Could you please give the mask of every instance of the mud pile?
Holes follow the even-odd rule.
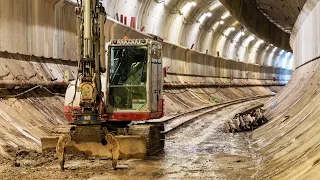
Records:
[[[227,120],[225,123],[226,132],[228,133],[233,132],[231,133],[236,132],[251,131],[268,122],[268,121],[264,116],[263,112],[265,111],[260,108],[252,108],[252,109],[236,114],[236,116],[231,119]]]
[[[9,154],[11,158],[10,159],[6,158],[8,161],[10,160],[12,166],[19,167],[37,167],[47,165],[52,165],[52,163],[58,158],[56,158],[54,153],[49,153],[43,154],[35,150],[32,150],[24,148],[20,146],[14,148],[14,147],[8,145],[3,147],[8,154]]]
[[[31,149],[27,149],[23,147],[19,146],[17,147],[13,147],[9,145],[5,145],[7,146],[3,146],[4,150],[9,154],[10,158],[8,158],[0,156],[1,157],[1,162],[8,163],[13,167],[17,167],[34,168],[44,166],[49,166],[56,165],[58,161],[55,152],[49,152],[43,153],[36,150]],[[65,157],[66,161],[75,160],[83,160],[87,159],[87,158],[84,153],[67,152]]]

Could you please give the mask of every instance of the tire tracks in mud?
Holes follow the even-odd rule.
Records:
[[[172,116],[168,118],[163,118],[159,120],[151,120],[143,122],[144,123],[164,123],[165,125],[165,129],[163,133],[167,134],[168,133],[172,132],[180,127],[197,119],[205,115],[209,114],[213,112],[219,111],[225,108],[233,105],[242,103],[256,100],[271,97],[275,95],[266,95],[264,96],[258,96],[247,98],[243,98],[213,105],[196,109],[191,111],[179,114],[175,116]]]
[[[258,156],[249,145],[247,133],[225,133],[224,128],[224,121],[232,117],[236,114],[261,104],[267,99],[262,97],[260,98],[249,98],[231,102],[221,105],[190,113],[186,116],[171,119],[166,122],[169,124],[179,124],[167,128],[165,154],[165,159],[162,163],[166,170],[165,177],[169,178],[188,179],[192,178],[197,179],[201,178],[208,179],[251,179],[257,170],[258,160]],[[180,118],[186,118],[184,121]]]

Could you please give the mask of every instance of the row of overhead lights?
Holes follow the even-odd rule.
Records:
[[[192,1],[187,3],[186,3],[184,7],[182,9],[182,14],[184,14],[184,15],[188,13],[191,8],[191,7],[195,7],[197,4],[196,2]],[[208,17],[211,17],[212,15],[212,13],[210,12],[206,12],[208,13],[204,13],[200,18],[199,21],[202,22]],[[218,2],[214,4],[208,9],[211,11],[212,11],[223,4],[219,3],[221,2]],[[230,17],[230,13],[228,12],[226,13],[224,13],[221,18],[222,20],[228,17],[229,15]],[[225,22],[221,21],[220,20],[220,24],[222,24]]]
[[[229,11],[226,11],[221,17],[221,21],[220,19],[219,24],[224,24],[224,20],[230,16],[231,15]],[[218,2],[212,5],[209,9],[211,11],[222,5],[219,1]],[[249,37],[249,41],[252,41],[256,38],[253,35]],[[242,29],[240,32],[240,36],[244,36],[245,34],[244,30]],[[228,27],[229,31],[235,31],[235,27]],[[264,42],[264,40],[260,40],[256,42],[259,44],[263,44]],[[270,48],[268,47],[273,47],[273,44],[270,44],[266,47]],[[277,48],[278,47],[274,47],[273,52],[275,52]]]
[[[195,7],[197,4],[196,2],[192,1],[187,3],[186,3],[184,7],[182,9],[182,14],[184,14],[184,15],[188,13],[191,8],[191,7]],[[230,16],[230,12],[228,11],[227,11],[221,16],[221,20],[219,22],[221,25],[225,23],[224,22],[223,20],[224,20]],[[212,13],[210,12],[206,12],[208,13],[204,13],[200,18],[199,21],[202,22],[208,17],[211,17],[212,15]],[[220,2],[216,2],[218,3],[214,3],[209,9],[209,11],[212,11],[222,5]]]
[[[219,24],[224,24],[224,20],[230,16],[231,16],[230,12],[228,11],[226,11],[221,17],[221,21],[220,19]],[[211,12],[207,12],[202,15],[199,20],[201,24],[207,17],[211,17],[212,15],[212,13]],[[222,5],[220,2],[218,2],[214,4],[208,9],[211,11],[212,11]],[[183,9],[186,7],[188,7],[189,10],[191,7],[195,7],[197,4],[196,2],[192,1],[193,2],[188,2]],[[252,41],[256,38],[253,35],[249,37],[250,39],[250,41]],[[246,35],[245,34],[244,30],[241,30],[240,35],[242,36]],[[231,27],[230,26],[229,31],[235,31],[235,27]],[[260,40],[257,42],[261,44],[264,43],[264,40]],[[273,46],[273,44],[271,44],[267,47]]]

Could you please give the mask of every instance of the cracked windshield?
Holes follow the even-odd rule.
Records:
[[[110,50],[110,83],[109,102],[114,108],[125,109],[131,109],[140,110],[145,105],[147,101],[146,92],[147,70],[147,47],[141,46],[143,47],[112,47]]]

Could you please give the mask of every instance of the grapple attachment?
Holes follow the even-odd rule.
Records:
[[[138,159],[144,159],[146,155],[146,139],[144,136],[132,135],[115,135],[111,133],[107,133],[102,131],[100,126],[92,127],[80,126],[66,134],[59,137],[47,137],[41,138],[42,148],[43,153],[56,150],[56,154],[58,158],[62,171],[64,168],[64,156],[65,152],[84,153],[88,158],[92,159],[96,158],[101,159],[112,159],[113,168],[116,168],[117,160],[120,159],[127,159],[131,158]]]
[[[119,160],[120,152],[120,145],[116,138],[110,132],[109,134],[105,136],[106,142],[107,140],[107,145],[103,146],[104,145],[97,143],[93,142],[75,143],[77,142],[70,140],[72,139],[71,135],[67,134],[60,137],[58,140],[56,148],[56,154],[58,158],[61,169],[62,170],[64,170],[65,156],[64,158],[65,151],[65,147],[68,145],[73,148],[74,148],[78,151],[84,152],[89,154],[92,157],[98,157],[111,158],[112,160],[112,165],[115,170],[116,168],[118,158]]]
[[[165,127],[161,124],[142,124],[140,125],[135,125],[131,126],[126,134],[129,135],[116,135],[104,130],[99,126],[76,126],[71,128],[70,132],[66,132],[65,135],[52,137],[47,137],[41,138],[42,148],[43,153],[56,150],[56,152],[62,171],[64,168],[64,152],[80,152],[85,154],[89,158],[108,159],[112,159],[113,168],[116,168],[117,160],[120,159],[144,159],[148,155],[152,155],[164,149],[164,135],[162,132]]]

